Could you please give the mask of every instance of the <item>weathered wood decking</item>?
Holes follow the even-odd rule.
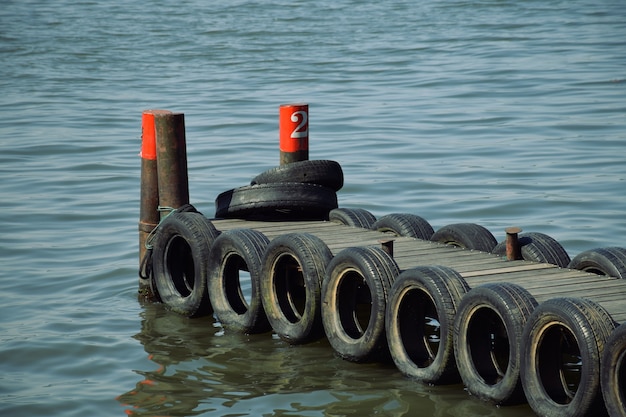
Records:
[[[433,242],[404,237],[393,236],[394,244],[394,258],[401,270],[424,265],[441,265],[456,269],[464,278],[470,287],[492,282],[509,282],[517,284],[529,291],[539,303],[555,297],[583,297],[593,300],[606,308],[616,322],[626,322],[626,280],[592,274],[548,264],[525,261],[509,261],[497,255],[454,247]],[[333,255],[348,247],[380,245],[380,239],[389,239],[390,235],[375,231],[357,228],[326,221],[299,221],[273,222],[213,219],[212,222],[218,230],[223,231],[239,228],[248,228],[257,230],[265,234],[270,239],[286,233],[311,233],[326,242]]]

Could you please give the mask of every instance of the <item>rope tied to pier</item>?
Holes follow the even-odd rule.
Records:
[[[159,228],[168,217],[174,213],[187,212],[198,212],[194,206],[190,204],[186,204],[176,209],[176,208],[165,206],[158,206],[157,209],[160,212],[164,212],[168,211],[168,213],[160,219],[159,223],[149,234],[144,244],[146,251],[140,263],[139,272],[139,277],[142,279],[151,279],[153,275],[153,262],[152,262],[154,242],[157,236]]]
[[[153,242],[157,234],[160,225],[172,214],[178,211],[178,210],[172,207],[162,206],[158,206],[157,211],[161,212],[170,211],[166,215],[161,218],[158,225],[154,227],[154,228],[149,234],[145,241],[144,245],[147,250],[153,250]]]

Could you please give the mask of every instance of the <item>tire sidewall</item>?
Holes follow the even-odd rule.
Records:
[[[457,382],[459,377],[456,367],[453,344],[453,333],[454,311],[447,314],[447,304],[451,306],[457,305],[461,298],[453,299],[445,284],[441,284],[438,279],[433,277],[431,272],[423,268],[405,271],[399,275],[391,289],[391,294],[387,305],[386,318],[386,333],[391,355],[397,367],[403,374],[427,383],[440,383]],[[440,343],[432,361],[427,367],[421,367],[413,361],[406,350],[400,329],[401,325],[400,321],[410,319],[405,317],[400,317],[401,308],[405,297],[413,291],[419,292],[421,296],[427,297],[437,312],[440,328]],[[418,321],[422,317],[417,317]]]
[[[604,275],[620,278],[626,278],[626,268],[624,265],[626,262],[626,249],[620,248],[599,248],[586,251],[579,254],[569,263],[568,268],[580,270],[595,273],[600,270]],[[622,262],[618,265],[614,264],[610,258]]]
[[[262,302],[269,321],[274,331],[283,339],[293,344],[308,342],[320,338],[323,334],[321,311],[321,289],[326,267],[332,258],[332,254],[324,242],[312,235],[290,234],[277,237],[267,246],[262,263],[262,274],[264,278],[261,283]],[[297,319],[295,317],[289,318],[282,309],[276,287],[277,269],[279,263],[286,260],[297,263],[302,276],[305,292],[305,301],[303,310]]]
[[[210,302],[206,292],[207,278],[206,263],[208,259],[210,242],[206,239],[206,235],[198,225],[201,219],[195,219],[194,216],[203,216],[198,213],[186,212],[188,213],[174,213],[161,223],[155,243],[153,256],[154,284],[158,294],[163,303],[167,305],[169,309],[183,315],[191,317],[210,311]],[[184,241],[188,246],[194,265],[194,279],[193,288],[189,294],[181,294],[173,282],[171,272],[168,266],[169,258],[174,255],[172,245],[180,244]]]
[[[385,319],[386,293],[382,279],[378,277],[372,277],[366,272],[368,269],[358,251],[353,255],[354,251],[347,249],[335,256],[328,266],[322,288],[322,320],[324,329],[329,342],[336,352],[345,359],[357,362],[366,361],[380,353],[381,348],[387,349],[385,330]],[[360,275],[369,288],[371,296],[371,308],[368,325],[361,336],[357,338],[350,337],[344,328],[338,310],[340,310],[339,302],[338,291],[348,274],[354,273]],[[354,250],[359,248],[349,248]]]
[[[551,299],[540,305],[533,313],[526,324],[523,335],[521,379],[531,408],[539,415],[567,416],[584,415],[589,411],[599,412],[597,406],[603,408],[602,399],[600,393],[600,362],[597,336],[588,314],[593,314],[593,306],[585,300],[581,299],[582,307],[576,308],[577,299]],[[547,341],[548,332],[556,328],[558,325],[572,334],[576,341],[582,361],[579,387],[569,403],[561,404],[555,401],[544,386],[542,380],[540,367],[539,351]],[[588,332],[596,340],[592,340],[584,335]]]
[[[471,393],[479,398],[499,404],[517,404],[525,401],[520,378],[522,334],[526,321],[531,313],[522,311],[534,308],[534,299],[526,300],[514,291],[526,291],[520,287],[510,284],[501,284],[488,284],[477,287],[471,290],[463,297],[454,321],[454,330],[455,334],[454,349],[458,368],[463,381]],[[508,354],[506,370],[501,370],[505,373],[496,383],[488,383],[476,367],[471,351],[471,343],[468,337],[469,326],[472,321],[477,320],[476,314],[485,309],[496,315],[504,327],[508,342]],[[520,311],[510,312],[509,305],[516,305],[521,307]]]
[[[608,340],[602,355],[601,366],[601,387],[603,396],[609,415],[617,417],[626,417],[626,380],[620,379],[626,370],[626,324],[623,324],[616,329]]]
[[[397,236],[410,237],[425,240],[429,240],[434,233],[432,226],[424,219],[415,215],[407,213],[392,213],[381,217],[372,224],[370,228],[383,233],[391,233]]]
[[[445,226],[437,230],[429,240],[433,241],[472,250],[477,250],[487,252],[491,252],[497,244],[495,237],[485,227],[472,223],[458,223]]]
[[[259,232],[247,229],[233,229],[220,235],[212,245],[209,256],[208,292],[214,312],[224,327],[246,333],[259,333],[269,330],[270,327],[262,305],[260,288],[261,274],[261,255],[269,240]],[[243,261],[250,275],[251,292],[249,301],[245,299],[245,311],[240,311],[244,306],[233,306],[228,298],[233,295],[232,290],[226,289],[235,284],[228,281],[226,267],[232,267],[232,263]]]
[[[263,172],[252,179],[251,185],[287,182],[298,182],[315,184],[327,187],[337,191],[343,187],[344,179],[343,172],[340,164],[335,161],[329,160],[303,160],[277,166]]]

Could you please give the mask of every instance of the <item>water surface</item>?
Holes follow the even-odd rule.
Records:
[[[470,397],[461,386],[429,387],[404,378],[389,364],[356,365],[337,358],[325,341],[292,348],[269,334],[254,336],[228,334],[211,316],[193,321],[173,315],[158,305],[141,305],[137,300],[139,161],[142,110],[161,107],[186,114],[191,201],[210,218],[217,193],[248,183],[256,174],[278,163],[278,105],[291,102],[310,103],[311,159],[335,159],[343,165],[346,186],[339,192],[340,207],[363,207],[378,216],[393,212],[417,213],[436,228],[452,223],[471,222],[486,226],[500,241],[505,227],[516,225],[557,238],[571,256],[593,247],[624,246],[626,93],[626,11],[621,1],[435,1],[431,2],[322,0],[311,2],[268,0],[151,2],[7,0],[0,12],[0,177],[0,359],[0,414],[13,416],[210,415],[334,415],[524,416],[531,413],[527,406],[497,408]]]

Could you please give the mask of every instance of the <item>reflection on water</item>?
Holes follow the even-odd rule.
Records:
[[[143,378],[132,388],[117,397],[127,414],[134,416],[190,416],[219,411],[221,416],[250,415],[302,416],[336,416],[381,414],[393,416],[415,415],[434,416],[523,416],[530,414],[526,406],[501,409],[469,397],[461,386],[433,387],[421,384],[404,377],[390,364],[357,364],[342,360],[334,354],[328,342],[324,340],[302,346],[292,346],[269,334],[245,335],[226,331],[211,317],[188,319],[167,311],[159,304],[145,305],[142,314],[142,330],[134,337],[141,342],[149,358],[154,364],[154,369],[134,371]]]

